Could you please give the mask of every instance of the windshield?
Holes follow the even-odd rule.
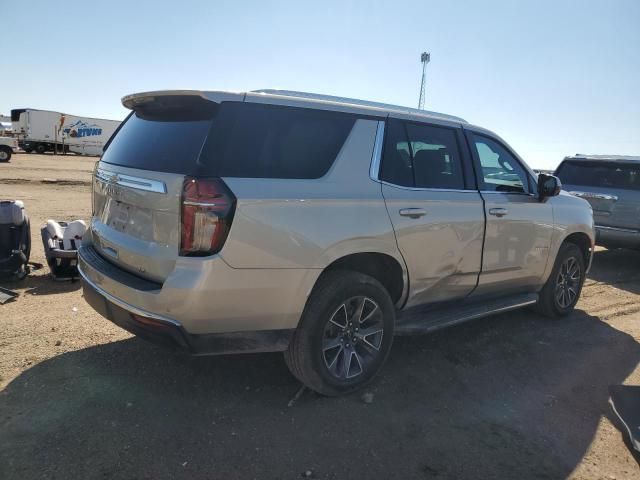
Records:
[[[569,161],[563,163],[559,168],[556,174],[564,184],[591,186],[596,187],[640,190],[640,165],[599,162],[579,162]]]

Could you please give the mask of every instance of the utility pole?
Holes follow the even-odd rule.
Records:
[[[424,109],[425,100],[426,78],[426,67],[430,60],[430,53],[426,52],[421,53],[422,73],[420,92],[418,105],[418,109]]]

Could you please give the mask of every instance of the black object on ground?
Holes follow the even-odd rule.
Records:
[[[11,290],[1,287],[0,288],[0,305],[4,304],[8,301],[13,299],[19,295],[19,294]]]
[[[28,265],[31,247],[30,223],[25,211],[23,202],[15,200],[8,201],[0,201],[0,276],[18,280],[24,278],[29,272]]]
[[[640,452],[640,386],[612,385],[609,389],[613,410],[627,430],[631,444],[636,451]]]

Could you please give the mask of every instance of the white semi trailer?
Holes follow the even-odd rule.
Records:
[[[32,109],[13,109],[11,113],[12,128],[14,136],[18,138],[20,147],[28,153],[32,152],[43,153],[49,151],[61,153],[71,152],[88,155],[101,155],[103,147],[117,128],[121,122],[112,120],[82,117],[51,111]]]

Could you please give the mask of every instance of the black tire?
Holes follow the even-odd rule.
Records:
[[[12,154],[12,149],[9,147],[4,146],[0,146],[0,162],[9,162],[11,158]]]
[[[44,154],[46,151],[47,150],[45,145],[43,144],[37,144],[35,148],[36,153],[40,154]]]
[[[538,312],[548,317],[554,318],[566,316],[572,312],[579,298],[585,278],[585,259],[584,254],[578,246],[572,243],[564,243],[560,248],[552,271],[540,294],[536,307]],[[574,278],[566,268],[578,268],[578,278]]]
[[[286,363],[293,375],[309,388],[323,395],[334,396],[357,390],[370,382],[382,367],[389,353],[392,344],[395,320],[395,309],[388,291],[375,278],[356,272],[342,270],[324,273],[308,299],[300,322],[284,355]],[[359,307],[361,323],[352,322],[358,314]]]

